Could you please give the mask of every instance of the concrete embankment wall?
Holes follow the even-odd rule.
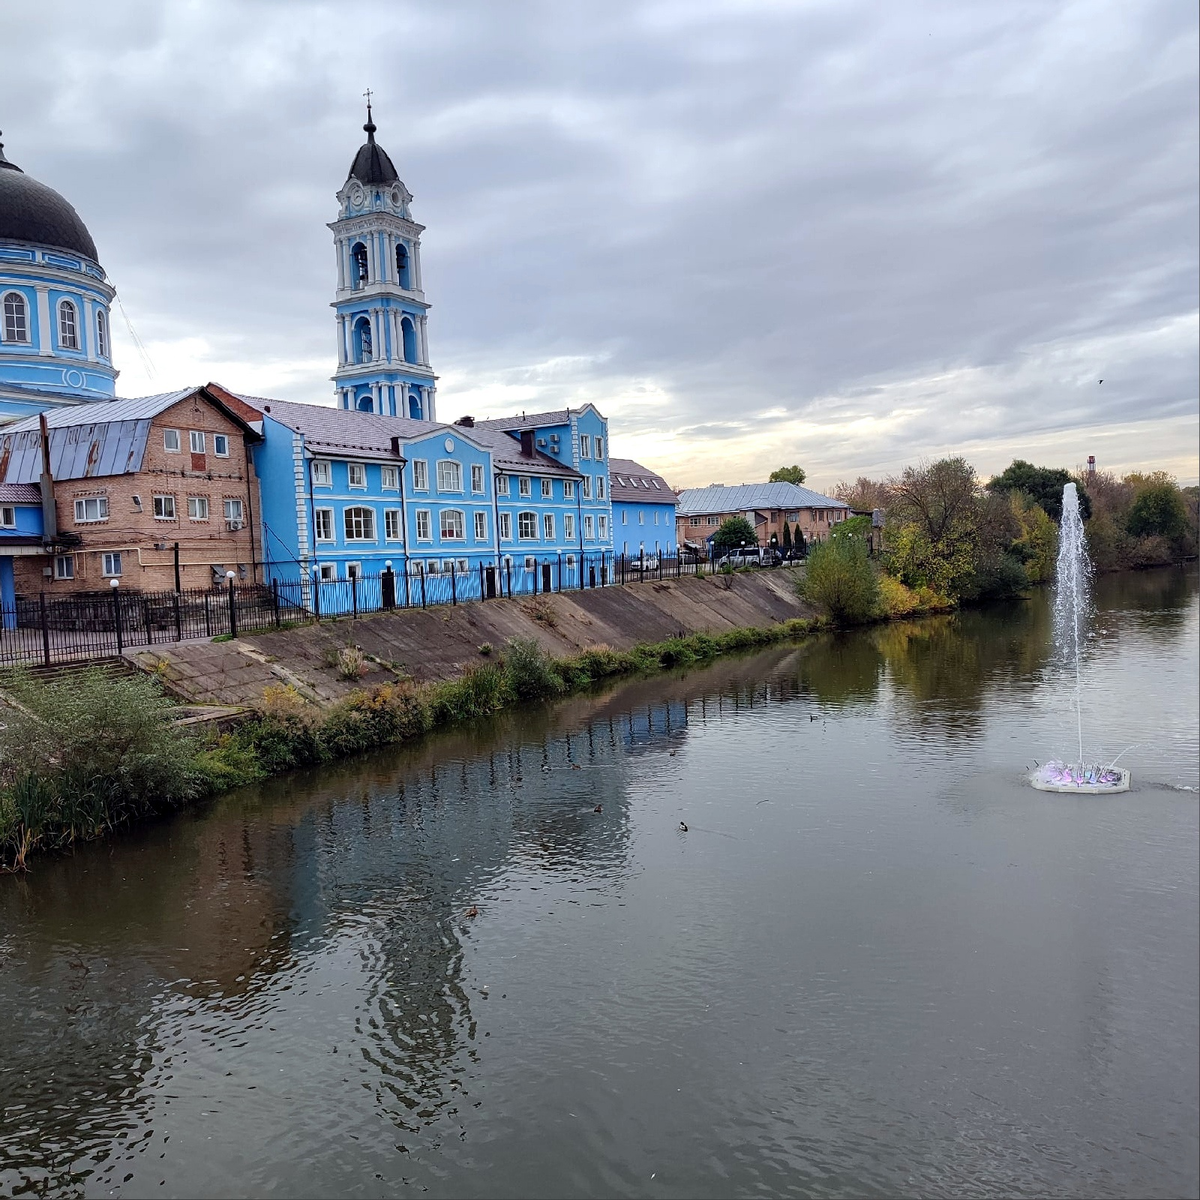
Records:
[[[267,687],[290,684],[314,702],[332,702],[352,690],[403,678],[426,682],[451,679],[488,658],[479,649],[489,643],[495,656],[509,637],[535,638],[553,657],[567,657],[598,644],[622,650],[640,642],[656,642],[681,633],[717,633],[736,627],[762,627],[814,613],[796,596],[794,571],[783,569],[697,579],[689,577],[536,597],[394,612],[248,636],[222,643],[192,642],[129,653],[144,668],[155,670],[177,694],[193,704],[256,705]],[[355,644],[369,656],[369,672],[357,682],[340,679],[334,661],[339,648]]]

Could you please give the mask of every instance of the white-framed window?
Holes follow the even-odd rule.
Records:
[[[242,499],[226,498],[223,502],[223,512],[228,529],[233,530],[242,528],[244,523],[244,512]]]
[[[536,557],[532,555],[527,555],[524,560],[524,566],[526,570],[532,570],[536,569],[537,563]]]
[[[321,582],[330,582],[336,580],[337,576],[336,564],[331,562],[323,562],[318,564],[318,577]]]
[[[439,460],[437,464],[437,487],[440,492],[462,492],[462,467],[460,463],[452,460]]]
[[[786,513],[785,519],[790,523],[796,523],[799,519],[799,511],[790,511]]]
[[[417,509],[415,515],[415,522],[416,536],[419,541],[432,541],[432,527],[430,510],[424,509]]]
[[[627,517],[628,515],[626,510],[622,509],[621,512],[621,524],[624,525],[628,524]]]
[[[505,475],[499,475],[497,478],[497,494],[500,496],[506,496],[510,495],[510,490],[509,477]]]
[[[500,540],[512,540],[512,528],[511,513],[507,512],[501,512],[498,516],[498,527]]]
[[[532,493],[531,478],[524,476],[518,477],[518,489],[519,497],[524,498],[531,497]]]
[[[657,525],[659,524],[659,513],[657,508],[654,513],[654,524]]]
[[[204,431],[191,430],[189,433],[189,448],[191,453],[196,454],[204,454],[206,451],[206,439]]]
[[[551,541],[555,540],[555,521],[554,514],[546,512],[543,516],[543,540],[547,541]]]
[[[608,520],[607,516],[602,514],[598,518],[598,533],[601,540],[606,539],[608,535]]]
[[[482,464],[471,464],[471,487],[473,493],[480,494],[485,491],[485,483],[484,468]]]
[[[474,536],[476,540],[482,541],[487,539],[487,514],[483,511],[476,511],[474,514]]]
[[[710,523],[704,516],[691,516],[688,520],[689,527],[694,527],[706,525]]]
[[[575,482],[572,480],[565,480],[563,484],[563,495],[565,500],[574,499],[575,495]]]
[[[564,539],[571,542],[575,537],[575,515],[568,513],[564,515]]]
[[[590,539],[594,537],[593,526],[593,517],[589,514],[584,517],[584,535],[585,539]]]
[[[400,509],[389,508],[384,510],[385,539],[391,541],[400,541],[402,534],[402,514]]]
[[[3,325],[0,329],[5,342],[27,343],[30,339],[29,334],[28,308],[24,295],[17,292],[10,292],[5,294],[3,302]]]
[[[399,473],[397,467],[386,465],[381,468],[381,488],[384,490],[398,490],[399,486]]]
[[[553,479],[544,478],[540,480],[541,486],[541,494],[542,498],[549,499],[553,499]]]
[[[581,495],[583,500],[589,500],[592,498],[591,491],[591,476],[583,476],[581,480]]]
[[[344,532],[346,541],[358,541],[375,540],[375,513],[373,508],[362,506],[352,506],[344,509]]]
[[[229,456],[229,439],[227,434],[214,433],[213,438],[213,451],[215,456],[224,458]]]
[[[601,436],[596,436],[594,440],[594,456],[596,460],[603,460],[604,456],[603,444],[604,440]]]
[[[606,480],[604,476],[597,476],[596,479],[597,498],[601,500],[605,499],[606,495]]]
[[[75,519],[76,523],[86,523],[107,520],[109,515],[109,506],[107,496],[95,496],[93,497],[78,498],[74,501]]]
[[[332,480],[331,463],[327,460],[318,460],[314,459],[311,464],[311,474],[312,482],[315,487],[332,487]]]
[[[591,457],[591,439],[589,435],[580,434],[580,458],[587,459]]]
[[[367,486],[366,479],[366,469],[364,464],[351,462],[347,464],[348,486],[355,489],[362,489]]]
[[[188,496],[187,501],[187,512],[189,520],[198,521],[207,521],[209,517],[209,499],[205,496]]]
[[[639,510],[638,515],[638,525],[645,525],[645,514],[643,510]]]
[[[465,538],[465,516],[462,511],[453,509],[443,509],[440,514],[440,535],[443,540],[461,540]]]
[[[96,312],[96,328],[97,352],[99,357],[108,358],[109,354],[108,325],[106,312],[101,309]]]
[[[2,506],[0,509],[0,528],[15,528],[16,524],[16,510],[14,506]]]
[[[443,572],[449,574],[453,568],[454,573],[459,575],[470,572],[470,564],[468,559],[464,558],[458,558],[456,559],[447,559],[443,560],[442,565]]]
[[[429,485],[428,464],[426,460],[417,459],[412,461],[413,484],[414,490],[428,490]]]
[[[334,510],[330,508],[315,508],[314,513],[314,537],[317,542],[331,542],[335,541],[334,522]]]
[[[163,443],[164,451],[168,453],[179,453],[181,450],[180,430],[176,429],[163,429]]]
[[[119,551],[105,552],[102,556],[102,574],[106,577],[119,577],[122,573],[122,553]]]
[[[538,533],[537,513],[524,511],[518,513],[518,537],[523,540],[536,540]]]
[[[441,573],[441,565],[439,560],[429,559],[424,564],[424,570],[427,575],[437,575]]]
[[[567,568],[573,570],[576,564],[576,558],[574,554],[568,554],[566,557],[565,564]]]
[[[70,554],[64,554],[55,556],[54,569],[54,578],[60,580],[73,580],[75,575],[74,566],[74,556]]]
[[[176,515],[175,496],[166,494],[153,495],[153,515],[156,520],[175,520]]]
[[[79,350],[77,311],[75,304],[69,300],[61,300],[58,307],[59,317],[59,339],[61,348]]]
[[[345,564],[345,577],[348,581],[353,580],[361,579],[363,574],[361,562],[350,561]]]

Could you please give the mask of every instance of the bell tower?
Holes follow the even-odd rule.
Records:
[[[338,283],[334,306],[337,324],[338,368],[334,378],[339,408],[435,421],[435,376],[429,365],[426,304],[422,283],[419,237],[425,228],[412,220],[409,208],[412,198],[386,152],[376,142],[369,90],[367,100],[366,142],[360,147],[338,196],[339,218],[330,224],[337,255]]]

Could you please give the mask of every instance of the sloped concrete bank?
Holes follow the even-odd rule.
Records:
[[[816,613],[797,596],[794,571],[773,570],[698,579],[689,577],[583,591],[420,610],[410,609],[247,636],[221,643],[195,642],[130,652],[129,656],[145,669],[155,672],[173,692],[191,704],[252,707],[261,702],[265,688],[289,685],[314,703],[329,704],[357,689],[404,678],[425,683],[455,679],[469,667],[499,652],[509,637],[533,638],[554,658],[565,658],[601,644],[620,650],[682,634],[719,633],[736,628],[762,628],[795,618],[812,618]],[[358,646],[367,657],[367,673],[357,680],[340,679],[336,662],[338,651],[347,646]]]

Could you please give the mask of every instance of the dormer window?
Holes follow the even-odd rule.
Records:
[[[79,349],[78,336],[77,311],[74,303],[69,300],[62,300],[59,305],[59,341],[62,348],[75,350]]]

